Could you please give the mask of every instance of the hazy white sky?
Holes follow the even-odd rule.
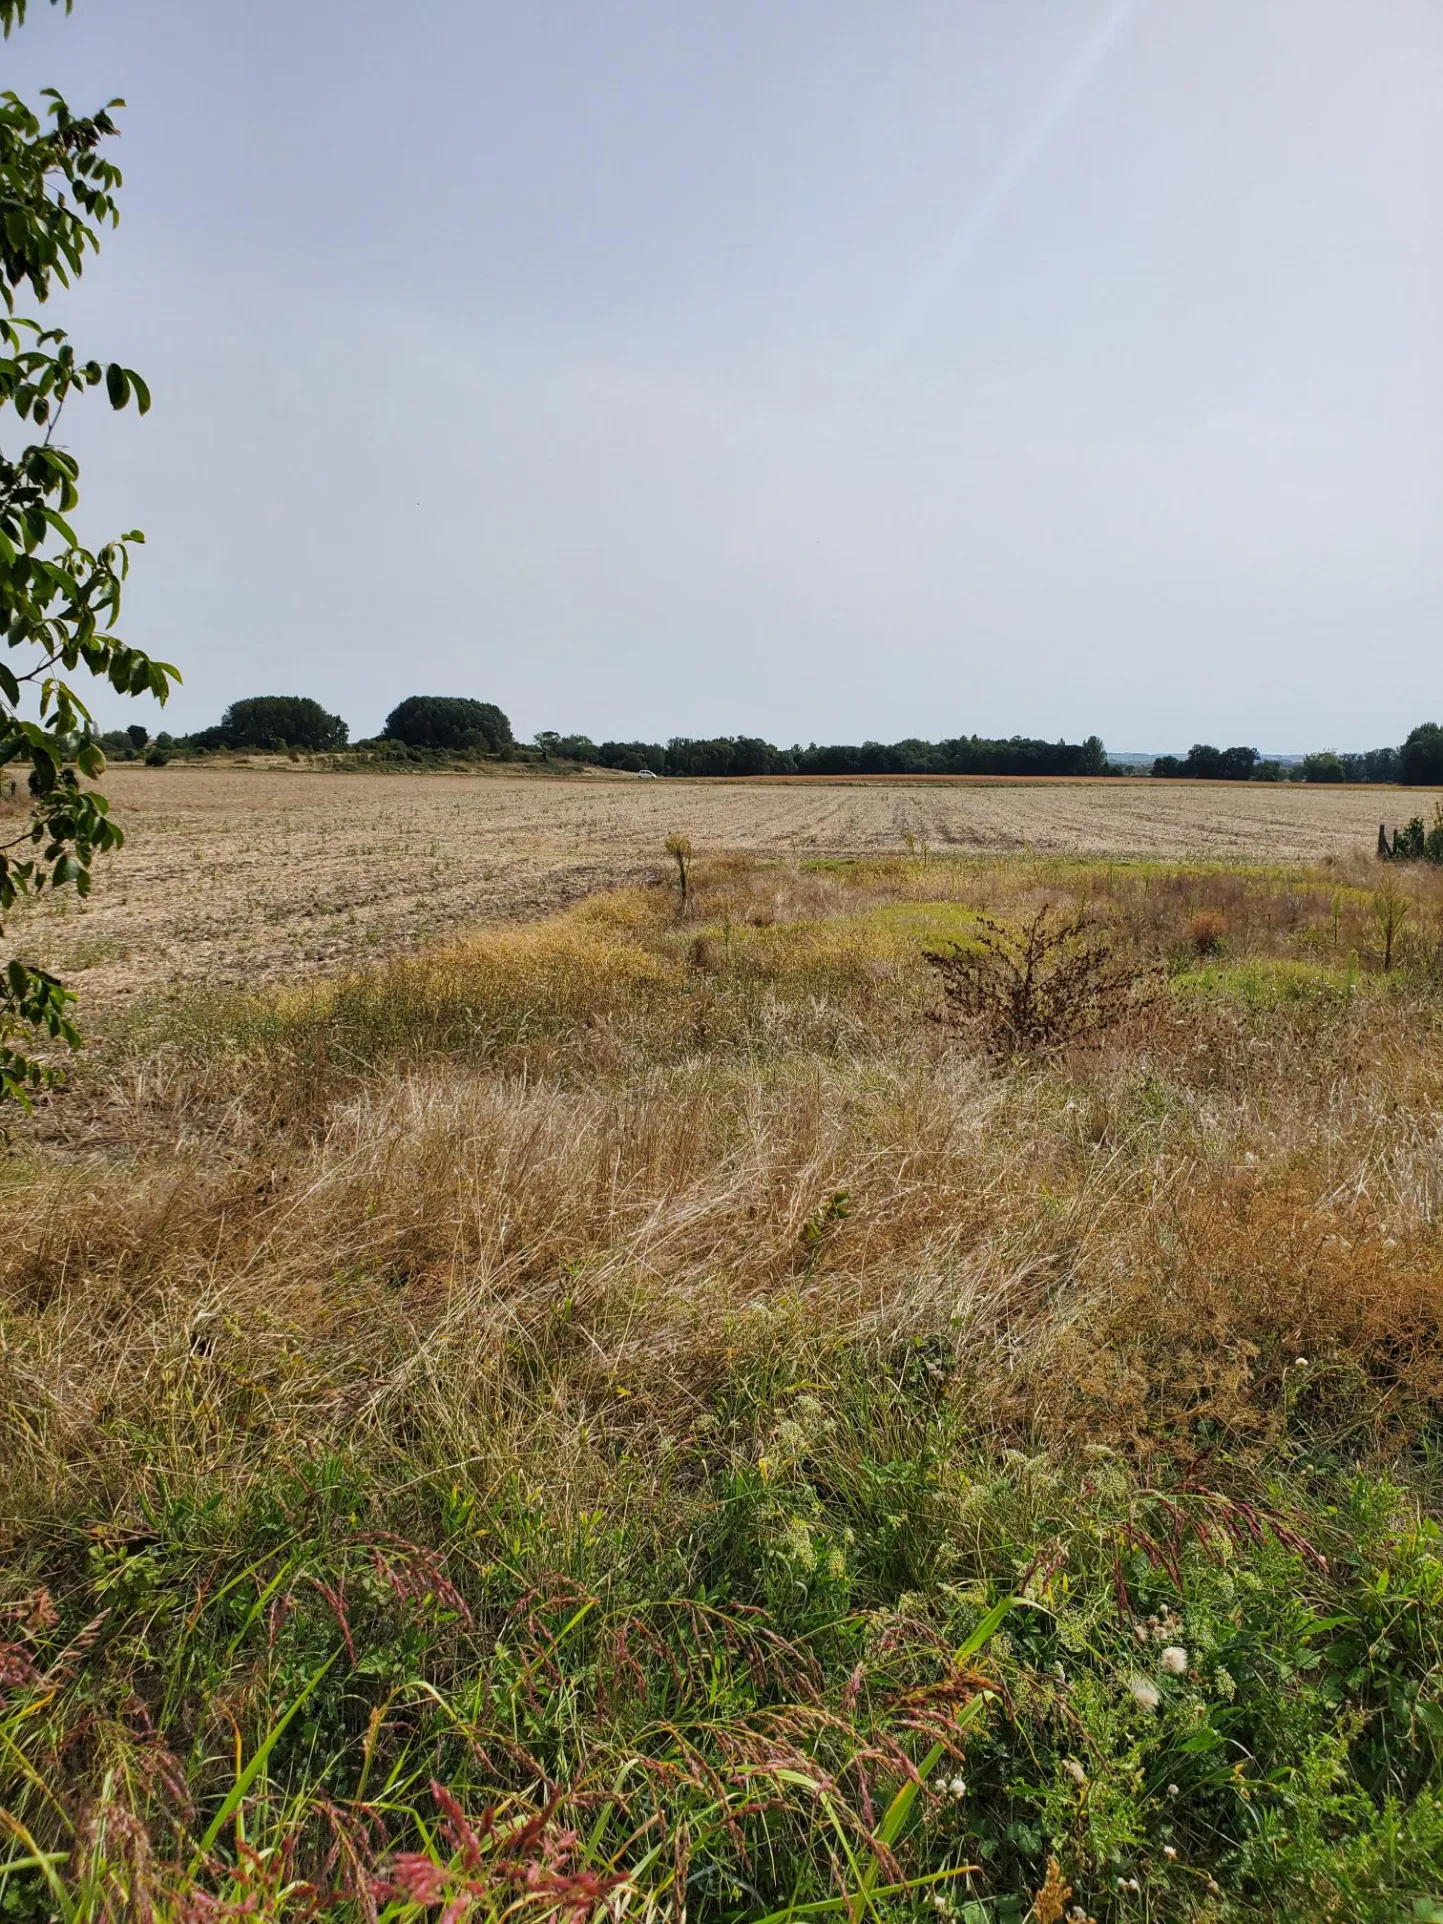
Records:
[[[140,367],[156,397],[145,422],[92,409],[66,429],[87,470],[83,523],[92,536],[144,526],[124,632],[184,669],[169,727],[201,726],[246,693],[312,693],[365,734],[408,692],[464,693],[501,702],[522,735],[544,726],[641,737],[745,731],[781,741],[969,733],[1100,734],[1117,749],[1241,741],[1277,749],[1390,743],[1443,706],[1443,9],[1436,0],[421,0],[78,0],[70,20],[33,1],[32,22],[0,52],[6,86],[60,85],[78,108],[125,94],[123,225],[61,313],[84,349]]]

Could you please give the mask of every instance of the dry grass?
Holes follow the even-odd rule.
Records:
[[[1036,1890],[1052,1852],[1097,1910],[1146,1849],[1155,1916],[1195,1917],[1204,1871],[1171,1874],[1165,1838],[1292,1914],[1359,1917],[1381,1870],[1339,1866],[1337,1837],[1371,1836],[1363,1803],[1309,1831],[1304,1820],[1372,1728],[1358,1795],[1432,1810],[1435,1579],[1388,1629],[1412,1710],[1354,1681],[1310,1710],[1317,1749],[1255,1770],[1286,1793],[1295,1842],[1260,1868],[1237,1775],[1303,1716],[1272,1672],[1200,1671],[1174,1724],[1131,1732],[1136,1643],[1114,1597],[1230,1624],[1272,1597],[1259,1645],[1283,1647],[1306,1581],[1312,1621],[1362,1619],[1380,1566],[1409,1570],[1394,1478],[1436,1510],[1431,1451],[1443,1398],[1443,1025],[1437,1020],[1443,878],[1413,872],[1405,951],[1383,978],[1368,864],[1243,870],[1015,857],[897,859],[848,863],[698,859],[685,918],[672,885],[620,887],[550,916],[254,995],[203,995],[118,1023],[79,1086],[18,1138],[0,1190],[0,1525],[16,1610],[42,1581],[67,1601],[69,1633],[104,1609],[110,1641],[11,1733],[55,1808],[19,1772],[7,1794],[53,1845],[101,1794],[164,1834],[137,1702],[207,1811],[219,1807],[236,1730],[252,1748],[329,1651],[344,1650],[334,1706],[249,1820],[302,1852],[321,1787],[350,1823],[405,1840],[427,1774],[522,1807],[540,1775],[575,1797],[546,1877],[575,1856],[636,1756],[658,1772],[670,1869],[616,1843],[629,1904],[679,1905],[692,1862],[743,1880],[701,1911],[736,1916],[858,1885],[836,1826],[866,1855],[919,1732],[965,1761],[980,1830],[951,1829],[943,1798],[911,1839],[906,1875],[946,1874],[995,1837],[977,1901]],[[968,940],[980,914],[1021,925],[1048,901],[1086,913],[1167,988],[1129,1029],[1047,1062],[993,1060],[930,1023],[929,943]],[[1054,1649],[1021,1627],[984,1675],[952,1661],[988,1601],[1020,1588],[1070,1629]],[[699,1598],[787,1645],[751,1645],[745,1708],[726,1653],[664,1627]],[[445,1581],[463,1610],[425,1632],[375,1616],[406,1585],[435,1599]],[[1294,1509],[1327,1469],[1308,1530],[1342,1532],[1338,1578],[1323,1577]],[[1187,1744],[1211,1717],[1233,1745],[1214,1785]],[[612,1627],[569,1666],[555,1648],[580,1608]],[[441,782],[385,786],[401,806],[469,808]],[[664,819],[728,805],[737,791],[677,789]],[[1001,1692],[985,1744],[965,1737],[983,1683]],[[1337,1522],[1365,1480],[1379,1523]],[[185,1889],[240,1875],[210,1858]],[[407,1790],[368,1804],[372,1768]],[[538,1916],[568,1908],[540,1872]]]
[[[658,862],[666,835],[683,834],[701,854],[729,850],[782,860],[897,852],[907,841],[943,853],[1039,853],[1232,862],[1306,862],[1372,851],[1380,816],[1402,817],[1406,796],[1357,788],[1131,782],[989,785],[668,783],[418,775],[341,775],[278,767],[144,769],[118,765],[105,778],[129,846],[100,873],[89,905],[60,900],[17,924],[42,959],[79,975],[90,1001],[121,999],[157,985],[280,980],[414,947],[475,923],[543,913],[600,886],[637,878]]]

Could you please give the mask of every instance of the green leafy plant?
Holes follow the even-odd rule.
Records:
[[[89,709],[69,678],[81,671],[126,696],[149,694],[164,702],[178,671],[126,644],[110,630],[119,613],[130,543],[144,539],[137,530],[92,550],[82,544],[69,519],[78,502],[79,463],[56,439],[64,410],[71,398],[102,385],[113,408],[149,409],[150,394],[140,375],[118,363],[79,360],[65,333],[16,312],[17,298],[46,302],[55,284],[67,288],[82,272],[87,253],[98,251],[100,227],[116,224],[120,172],[99,150],[118,130],[112,116],[117,100],[91,116],[77,117],[55,90],[47,90],[44,121],[11,92],[0,97],[0,301],[0,401],[35,437],[0,458],[0,764],[29,768],[30,819],[23,832],[0,846],[0,918],[25,894],[65,888],[88,893],[91,861],[123,840],[102,793],[83,784],[101,775],[106,759],[93,735]],[[59,1073],[28,1053],[38,1039],[78,1046],[79,1037],[69,1013],[73,993],[48,972],[12,955],[0,974],[0,1103],[27,1100]],[[25,18],[25,0],[0,0],[0,23],[6,35]]]

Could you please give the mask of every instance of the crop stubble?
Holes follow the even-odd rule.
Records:
[[[106,786],[129,837],[124,851],[100,865],[89,903],[64,898],[30,907],[14,925],[29,954],[82,979],[88,1001],[101,1002],[172,983],[261,982],[413,946],[466,925],[537,913],[654,867],[667,833],[686,833],[699,852],[739,851],[784,858],[897,851],[908,835],[942,852],[1008,852],[1255,861],[1313,861],[1371,846],[1380,820],[1414,812],[1415,798],[1363,788],[1132,782],[983,784],[698,782],[353,774],[258,768],[109,770]]]

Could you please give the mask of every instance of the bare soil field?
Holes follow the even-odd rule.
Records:
[[[1371,849],[1381,817],[1403,820],[1430,799],[1375,789],[1121,781],[1089,783],[711,782],[345,774],[274,768],[115,768],[105,782],[128,838],[124,851],[100,866],[89,903],[64,898],[30,908],[15,924],[35,958],[79,978],[90,1004],[171,983],[257,982],[408,948],[470,924],[544,912],[599,887],[652,869],[667,833],[687,834],[699,853],[734,851],[789,858],[897,851],[909,837],[940,852],[1077,854],[1228,861],[1313,861]]]

